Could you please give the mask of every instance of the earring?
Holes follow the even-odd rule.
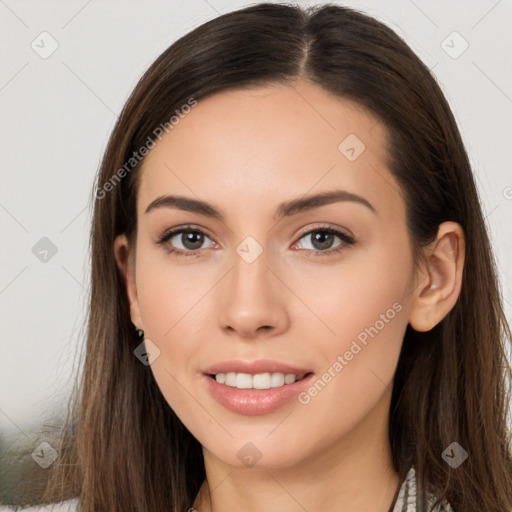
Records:
[[[144,338],[144,331],[135,327],[136,333],[137,331],[137,335],[139,339],[139,340],[143,340]]]

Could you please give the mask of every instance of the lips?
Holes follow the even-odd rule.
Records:
[[[212,397],[225,408],[236,413],[246,415],[263,415],[276,411],[296,398],[314,379],[314,374],[311,369],[291,365],[278,361],[266,359],[252,361],[235,360],[220,362],[203,370],[204,377],[203,381]],[[250,376],[257,376],[261,378],[263,374],[267,375],[271,374],[273,381],[279,373],[279,378],[285,382],[271,382],[277,386],[264,389],[240,389],[223,382],[236,374],[238,383],[238,377],[242,376],[244,381],[251,380]],[[286,382],[290,376],[298,379],[294,382]],[[221,382],[216,381],[215,376],[222,377]]]
[[[232,372],[237,373],[245,373],[254,375],[264,373],[277,373],[301,375],[311,373],[313,369],[302,367],[298,367],[277,361],[266,359],[252,361],[234,360],[220,362],[209,367],[202,371],[206,375],[216,375],[220,373],[228,373]]]

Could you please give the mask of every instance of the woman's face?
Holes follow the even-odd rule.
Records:
[[[304,81],[290,87],[278,85],[220,92],[200,101],[152,148],[143,165],[137,202],[137,232],[135,274],[130,291],[132,320],[160,351],[150,367],[167,403],[208,452],[230,466],[289,467],[337,445],[351,451],[353,444],[385,438],[392,381],[407,323],[411,292],[414,287],[412,255],[406,225],[405,205],[400,188],[387,167],[386,133],[381,123],[361,107]],[[224,378],[229,383],[218,383],[209,374],[232,373]],[[292,384],[283,383],[282,372],[288,383],[305,373],[304,379]],[[174,202],[165,196],[184,197]]]

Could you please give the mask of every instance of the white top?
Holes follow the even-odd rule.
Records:
[[[24,512],[73,512],[77,511],[78,499],[74,499],[65,501],[59,503],[41,506],[33,506],[26,508],[15,507],[11,507],[3,505],[0,505],[0,512],[11,512],[15,511]]]
[[[416,474],[414,466],[411,466],[400,488],[395,505],[394,504],[393,512],[415,512],[419,510],[419,512],[426,512],[426,508],[418,503],[416,479]],[[448,502],[445,500],[439,505],[434,508],[432,506],[435,501],[435,496],[427,491],[428,509],[431,512],[453,512],[453,510]]]

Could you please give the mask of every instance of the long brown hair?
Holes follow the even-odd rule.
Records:
[[[184,511],[191,507],[205,475],[201,446],[172,411],[158,388],[150,368],[136,359],[133,352],[139,342],[130,318],[124,283],[115,261],[113,246],[116,236],[125,232],[133,241],[136,228],[137,163],[126,164],[180,108],[215,91],[279,83],[292,85],[297,78],[306,79],[343,98],[354,100],[374,113],[385,125],[390,135],[389,168],[399,182],[406,200],[408,229],[414,253],[436,236],[438,224],[448,220],[460,223],[466,236],[466,255],[461,294],[452,310],[431,332],[419,333],[408,326],[394,380],[389,420],[390,443],[394,467],[403,479],[410,465],[414,463],[421,491],[433,490],[459,512],[510,512],[512,508],[512,461],[507,416],[509,401],[507,381],[511,377],[505,351],[511,335],[502,307],[495,264],[470,164],[452,112],[430,71],[399,36],[382,23],[353,9],[329,4],[306,8],[293,5],[263,3],[222,15],[187,34],[167,49],[146,71],[126,103],[108,143],[95,186],[91,246],[92,262],[90,303],[84,364],[61,436],[59,465],[55,464],[46,495],[48,501],[78,496],[83,511]],[[440,455],[455,440],[469,453],[469,458],[455,470]]]

